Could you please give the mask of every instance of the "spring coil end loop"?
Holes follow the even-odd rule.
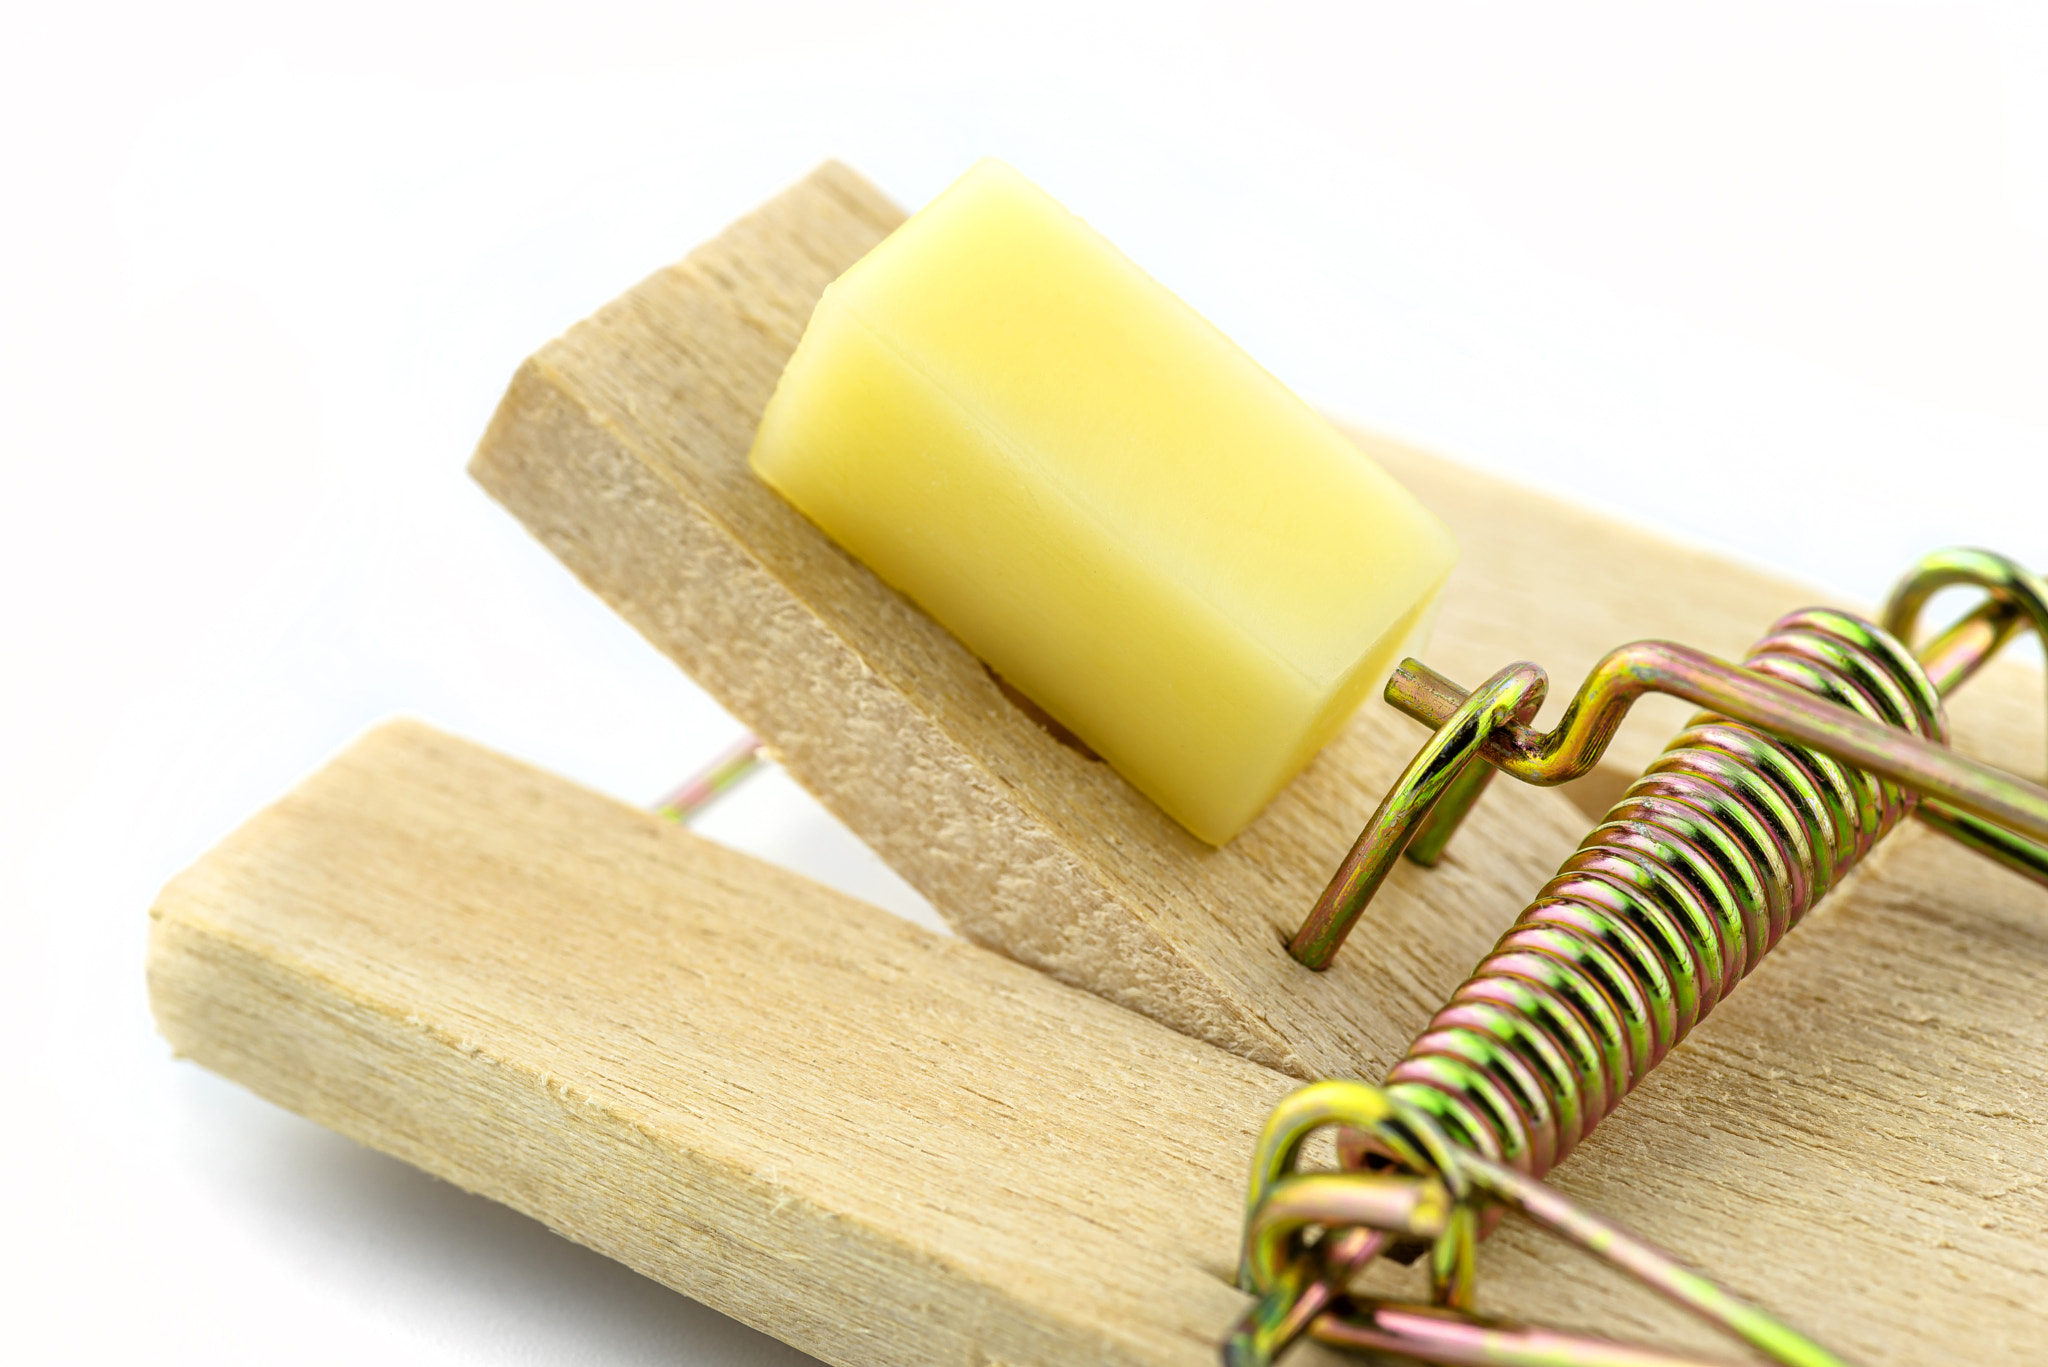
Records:
[[[1707,713],[1696,718],[1592,831],[1387,1077],[1394,1095],[1433,1114],[1458,1142],[1538,1176],[1555,1166],[1915,805],[1912,791],[1750,726]],[[1948,738],[1940,697],[1913,657],[1888,633],[1847,613],[1813,609],[1781,619],[1744,662],[1745,669],[1784,681],[1877,722],[1941,744]]]

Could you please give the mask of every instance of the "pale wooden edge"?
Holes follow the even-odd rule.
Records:
[[[177,1052],[354,1139],[541,1220],[557,1231],[831,1363],[1204,1364],[1245,1298],[1229,1286],[1239,1195],[1252,1133],[1290,1082],[958,941],[939,936],[413,723],[378,730],[171,882],[152,909],[148,978],[156,1021]],[[650,939],[673,946],[673,961],[601,972],[604,990],[506,996],[526,1017],[510,1021],[432,945],[479,973],[542,966],[566,985]],[[661,1066],[665,1046],[620,1024],[686,1004],[715,960],[744,1013],[676,1028],[690,1071]],[[845,1116],[886,1125],[865,1097],[917,1053],[932,1061],[918,1095],[897,1094],[902,1130],[892,1148]],[[576,959],[536,928],[554,921],[592,927]],[[574,869],[618,869],[620,882],[563,880],[559,848],[571,839]],[[976,1060],[978,1085],[951,1083],[932,1050]],[[800,1026],[822,1001],[839,1035],[817,1039]],[[807,962],[775,955],[793,941],[815,951]],[[423,838],[393,836],[393,812]]]
[[[522,509],[528,530],[771,744],[775,758],[842,815],[855,814],[857,834],[931,898],[965,936],[1260,1064],[1304,1076],[1306,1065],[1282,1040],[1217,1005],[1225,995],[1149,926],[1110,900],[1086,866],[1011,800],[998,779],[961,758],[960,749],[911,698],[886,682],[713,521],[612,440],[536,361],[527,363],[503,401],[472,469],[479,480]],[[1060,917],[1030,918],[1027,910],[1051,903],[1065,908]],[[1120,966],[1115,981],[1091,971],[1105,961]],[[1013,886],[1019,869],[1029,869],[1029,889]]]
[[[797,776],[929,897],[965,935],[1218,1045],[1298,1075],[1373,1071],[1392,1057],[1584,827],[1538,795],[1499,784],[1428,888],[1396,876],[1333,974],[1305,983],[1276,945],[1420,734],[1374,705],[1232,850],[1205,857],[1144,802],[1055,743],[1007,703],[957,643],[840,554],[736,465],[783,348],[792,345],[816,289],[894,221],[897,212],[845,168],[828,166],[682,263],[650,279],[527,363],[478,450],[474,473],[580,576],[767,738]],[[1642,636],[1673,636],[1735,658],[1780,613],[1813,601],[1803,588],[1361,432],[1355,438],[1443,514],[1466,547],[1429,660],[1471,681],[1513,658],[1537,658],[1566,692],[1606,648]],[[2013,730],[2040,732],[2039,674],[2006,668],[1979,682],[1961,708],[1960,738],[2011,763]],[[1599,771],[1567,794],[1597,817],[1685,717],[1683,704],[1655,699],[1640,709]]]
[[[1642,638],[1672,638],[1728,659],[1739,660],[1779,617],[1798,609],[1825,605],[1876,617],[1874,605],[1833,601],[1828,594],[1783,575],[1690,545],[1349,424],[1346,433],[1444,518],[1460,541],[1463,559],[1446,593],[1429,662],[1469,686],[1516,659],[1532,659],[1549,671],[1553,693],[1543,718],[1553,718],[1596,661],[1614,647]],[[2041,774],[2048,745],[2048,694],[2040,669],[2011,654],[1993,663],[1948,703],[1957,749],[2024,773]],[[1603,759],[1600,777],[1574,796],[1593,816],[1604,813],[1610,797],[1640,774],[1684,723],[1692,709],[1676,699],[1652,698],[1639,704]]]
[[[149,977],[158,1022],[179,1051],[368,1144],[505,1203],[716,1307],[834,1362],[1204,1362],[1243,1299],[1226,1286],[1250,1135],[1288,1081],[959,942],[945,940],[541,774],[411,724],[376,732],[171,883],[153,911]],[[2048,1297],[2048,1161],[2035,1144],[2048,1094],[2048,1006],[2033,989],[2048,965],[2041,899],[2015,880],[1927,835],[1899,838],[1896,879],[1867,879],[1794,938],[1603,1126],[1556,1180],[1860,1360],[1906,1364],[1935,1352],[1987,1363],[2031,1360]],[[1485,1246],[1481,1305],[1545,1321],[1727,1354],[1674,1313],[1511,1222]]]
[[[1388,1063],[1494,936],[1515,889],[1535,887],[1577,836],[1582,819],[1566,802],[1530,789],[1503,792],[1476,817],[1470,854],[1432,875],[1427,896],[1406,872],[1389,885],[1335,972],[1305,979],[1281,943],[1420,736],[1410,722],[1371,708],[1227,851],[1208,852],[1102,767],[1081,761],[1013,707],[960,645],[847,558],[744,471],[744,448],[776,369],[808,314],[803,292],[824,287],[826,250],[850,253],[886,227],[880,210],[848,220],[844,169],[829,167],[545,348],[518,375],[472,462],[472,473],[587,583],[767,739],[793,772],[969,937],[1235,1053],[1300,1076],[1374,1072]]]

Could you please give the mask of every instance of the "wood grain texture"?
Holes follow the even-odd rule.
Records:
[[[1624,730],[1611,762],[1575,790],[1579,810],[1556,794],[1498,783],[1439,870],[1398,869],[1330,972],[1304,980],[1281,946],[1423,733],[1374,703],[1242,835],[1221,851],[1195,841],[1103,765],[1060,743],[1009,701],[968,650],[840,550],[751,475],[744,460],[760,414],[822,288],[899,222],[902,213],[851,171],[830,163],[675,266],[654,275],[535,355],[516,376],[474,459],[472,473],[575,573],[762,736],[786,767],[971,939],[1231,1051],[1299,1076],[1378,1076],[1606,804],[1678,728],[1684,706],[1652,699]],[[1780,614],[1814,601],[1808,591],[1362,432],[1354,436],[1450,523],[1465,551],[1443,607],[1431,662],[1472,684],[1514,658],[1540,661],[1566,696],[1602,652],[1629,639],[1662,634],[1736,657]],[[2006,669],[1972,691],[2007,702],[1988,734],[2001,754],[2042,715],[2038,676]]]
[[[346,1134],[539,1218],[561,1232],[833,1363],[1202,1364],[1243,1300],[1228,1284],[1246,1160],[1259,1122],[1290,1081],[960,941],[941,937],[632,810],[413,724],[378,730],[167,887],[153,912],[149,981],[158,1022],[178,1051]]]
[[[1498,933],[1502,907],[1518,905],[1583,833],[1583,817],[1560,795],[1502,784],[1466,833],[1485,860],[1451,859],[1420,893],[1420,870],[1403,867],[1370,910],[1334,971],[1304,980],[1282,945],[1424,733],[1384,707],[1364,707],[1347,730],[1228,847],[1214,851],[1186,833],[1109,769],[1060,743],[1006,699],[988,672],[949,634],[845,554],[751,474],[744,461],[761,412],[822,288],[900,220],[901,214],[849,170],[830,164],[670,269],[653,276],[539,352],[520,370],[479,448],[472,473],[580,577],[763,737],[786,767],[971,939],[1221,1047],[1299,1076],[1379,1074]]]
[[[1211,1363],[1216,1338],[1244,1302],[1227,1282],[1252,1134],[1292,1081],[969,945],[939,937],[600,797],[414,724],[377,731],[173,881],[153,909],[149,979],[157,1020],[178,1051],[342,1132],[492,1198],[835,1364]],[[2033,1362],[2048,1326],[2048,897],[1924,832],[1907,830],[1886,859],[1789,939],[1571,1159],[1556,1179],[1864,1363]],[[1714,1351],[1715,1340],[1643,1295],[1511,1222],[1482,1251],[1481,1303],[1489,1311]]]
[[[1534,659],[1550,672],[1553,695],[1540,718],[1548,724],[1600,656],[1625,641],[1669,637],[1737,661],[1780,615],[1800,608],[1827,604],[1874,616],[1876,605],[1847,603],[1775,574],[1685,545],[1580,506],[1494,478],[1380,436],[1353,429],[1349,434],[1445,520],[1460,542],[1463,558],[1445,596],[1429,657],[1433,666],[1470,686],[1513,659]],[[2040,775],[2048,748],[2048,708],[2041,671],[2008,657],[1994,662],[1948,705],[1957,748],[2020,772]],[[1676,699],[1648,698],[1637,705],[1581,801],[1616,790],[1641,772],[1683,724],[1692,709]]]

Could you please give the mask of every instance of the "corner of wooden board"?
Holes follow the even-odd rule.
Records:
[[[1370,1075],[1388,1064],[1577,837],[1585,818],[1559,795],[1523,789],[1488,798],[1446,865],[1426,877],[1403,870],[1380,895],[1335,970],[1311,975],[1285,955],[1284,943],[1423,734],[1387,709],[1369,705],[1249,829],[1220,851],[1194,840],[1115,774],[1038,725],[955,639],[850,558],[752,476],[745,460],[761,411],[824,286],[901,221],[900,211],[839,167],[818,172],[544,347],[517,375],[471,466],[475,477],[578,576],[771,744],[788,769],[971,939],[1197,1037],[1296,1076]]]
[[[832,1363],[1107,1362],[1147,1367],[1204,1365],[1245,1299],[1231,1284],[1243,1173],[1259,1123],[1291,1081],[1059,984],[990,952],[938,935],[558,779],[413,723],[373,731],[166,886],[154,907],[148,978],[156,1021],[177,1052],[343,1134],[540,1219],[559,1232]]]
[[[375,730],[168,884],[154,908],[149,980],[157,1021],[179,1052],[318,1122],[495,1200],[832,1363],[1202,1364],[1246,1301],[1230,1284],[1246,1166],[1258,1127],[1292,1081],[962,942],[938,936],[583,789],[414,723]],[[1814,914],[1552,1179],[1863,1362],[2031,1361],[2048,1292],[2048,1157],[2027,1136],[2048,1121],[2048,923],[2038,889],[1924,832],[1904,832],[1895,858]],[[1483,1309],[1709,1352],[1726,1349],[1641,1291],[1576,1269],[1551,1242],[1510,1221],[1483,1251]]]

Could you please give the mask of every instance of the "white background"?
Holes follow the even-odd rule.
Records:
[[[150,1026],[141,977],[145,906],[165,877],[372,721],[407,711],[642,803],[732,739],[736,725],[579,588],[461,473],[471,446],[524,353],[830,154],[915,207],[984,152],[1013,160],[1324,408],[1809,579],[1836,600],[1868,603],[1917,551],[1969,540],[2048,564],[2048,11],[2040,5],[1826,3],[1125,6],[393,4],[369,0],[312,15],[277,6],[9,6],[0,37],[0,898],[4,898],[1,1353],[15,1361],[789,1363],[797,1356],[516,1217],[357,1148],[170,1057]],[[746,787],[703,828],[914,913],[918,900],[777,775]]]

